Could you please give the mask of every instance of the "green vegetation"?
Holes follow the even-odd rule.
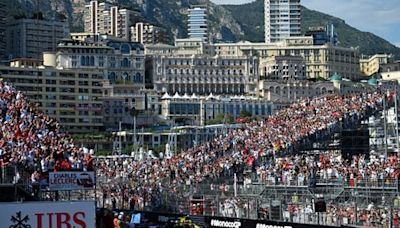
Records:
[[[241,5],[224,5],[224,9],[225,8],[232,13],[231,14],[234,18],[240,25],[244,33],[237,38],[240,40],[244,40],[256,42],[264,42],[264,0],[256,0],[256,1],[249,3]]]
[[[75,134],[71,135],[73,139],[78,141],[81,140],[87,140],[91,141],[100,140],[109,140],[111,136],[111,134],[102,133],[92,134],[87,133],[83,134]]]
[[[252,113],[250,113],[250,112],[246,110],[242,110],[240,113],[240,117],[243,118],[252,117]]]
[[[227,124],[231,124],[235,122],[233,116],[229,114],[220,113],[213,119],[206,121],[206,125],[221,124],[225,123]]]

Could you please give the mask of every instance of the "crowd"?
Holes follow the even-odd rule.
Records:
[[[297,184],[302,184],[309,176],[318,175],[324,177],[343,176],[350,176],[354,178],[359,175],[369,175],[373,176],[379,171],[388,170],[389,175],[396,175],[397,171],[385,165],[378,166],[372,163],[368,168],[361,161],[348,161],[363,167],[367,170],[360,173],[352,166],[342,166],[341,160],[322,157],[319,162],[310,162],[312,158],[293,155],[286,158],[279,158],[283,153],[288,152],[291,147],[306,137],[318,132],[335,126],[339,120],[350,117],[360,116],[369,108],[373,108],[382,104],[382,96],[376,93],[371,95],[366,93],[344,97],[338,96],[330,96],[303,101],[295,104],[262,121],[248,123],[242,128],[229,131],[226,135],[222,135],[209,142],[162,160],[150,158],[139,161],[133,160],[110,164],[101,161],[97,169],[98,176],[126,177],[150,194],[161,189],[166,185],[170,190],[178,186],[204,182],[208,180],[213,180],[226,176],[231,176],[235,173],[242,173],[247,166],[259,174],[261,180],[268,180],[289,183],[296,179]],[[399,160],[394,158],[393,163]]]
[[[354,205],[348,204],[339,204],[332,202],[327,205],[327,211],[324,213],[314,213],[311,204],[290,204],[286,206],[283,211],[284,221],[299,223],[316,223],[324,225],[336,226],[347,225],[361,225],[371,227],[390,227],[389,224],[392,223],[393,227],[398,227],[399,223],[399,215],[400,211],[396,209],[391,212],[388,207],[378,207],[373,204],[364,205],[363,207],[359,206],[356,213]],[[390,216],[392,217],[392,221],[390,221]]]
[[[293,147],[307,137],[335,128],[340,120],[358,118],[368,111],[382,105],[383,97],[380,93],[365,93],[346,96],[331,95],[302,101],[294,104],[261,121],[246,122],[243,127],[229,132],[201,145],[163,159],[147,158],[141,160],[129,159],[99,159],[96,164],[96,174],[99,179],[107,180],[110,185],[99,188],[112,206],[117,208],[117,202],[128,205],[135,209],[161,205],[157,196],[168,191],[178,196],[183,195],[182,186],[191,186],[195,184],[211,182],[238,174],[244,174],[244,181],[247,186],[254,180],[243,173],[247,170],[256,175],[256,182],[284,185],[305,185],[316,179],[345,181],[349,186],[355,186],[368,178],[372,184],[390,183],[399,176],[400,161],[398,156],[374,157],[368,160],[363,156],[355,156],[350,160],[344,160],[338,152],[332,151],[318,156],[293,154]],[[0,165],[4,173],[5,167],[20,166],[29,171],[31,183],[39,182],[51,170],[94,170],[93,152],[76,146],[70,137],[60,131],[60,125],[40,111],[37,106],[28,102],[24,95],[5,82],[0,82]],[[235,209],[235,205],[241,205],[237,199],[232,198],[219,205],[227,216],[231,214],[244,214],[239,210]],[[367,222],[376,218],[383,219],[387,213],[374,213],[370,211],[363,217]],[[352,210],[330,207],[334,216]]]
[[[139,161],[133,159],[115,160],[100,160],[98,167],[98,175],[111,177],[115,179],[127,179],[133,184],[132,193],[149,205],[158,193],[164,193],[168,191],[178,195],[190,190],[187,186],[194,186],[199,183],[216,183],[215,180],[232,179],[233,174],[243,174],[242,179],[246,186],[254,182],[276,185],[310,185],[311,181],[339,182],[353,187],[362,185],[372,187],[384,184],[390,185],[395,182],[399,174],[400,157],[394,155],[387,157],[372,157],[367,160],[364,155],[354,157],[348,160],[344,159],[339,151],[329,151],[318,156],[290,153],[293,145],[310,136],[321,131],[334,128],[339,121],[348,118],[359,118],[368,110],[382,105],[383,98],[379,93],[353,95],[345,97],[337,96],[330,96],[308,100],[295,104],[262,121],[246,123],[241,129],[231,130],[226,135],[222,135],[211,141],[168,158],[160,159],[149,158]],[[242,205],[238,199],[232,198],[225,201],[218,206],[220,214],[227,216],[242,215],[246,205]],[[334,213],[343,213],[342,207],[337,207]],[[307,214],[310,208],[302,208],[302,215]],[[211,190],[220,189],[222,186],[211,186]],[[373,218],[386,217],[384,213],[379,217],[375,212]],[[227,191],[228,186],[223,186],[221,192]],[[306,218],[292,217],[299,221]],[[335,214],[331,219],[337,219]],[[329,216],[325,219],[329,221]]]
[[[6,82],[0,81],[0,165],[2,174],[2,178],[6,177],[8,168],[11,167],[22,167],[19,170],[29,171],[23,174],[17,172],[15,181],[26,179],[25,174],[30,174],[29,178],[33,182],[38,182],[46,176],[49,170],[70,170],[74,169],[81,170],[93,170],[93,152],[76,146],[70,137],[60,131],[60,126],[58,122],[41,112],[35,104],[29,102],[22,93],[14,88]]]
[[[343,159],[340,151],[328,151],[317,155],[295,155],[278,158],[271,158],[262,164],[256,167],[257,182],[272,185],[286,185],[309,186],[312,182],[311,178],[314,178],[316,182],[329,183],[341,183],[353,187],[373,187],[394,185],[399,175],[399,171],[400,158],[395,155],[390,155],[386,158],[379,156],[372,156],[367,160],[365,155],[354,155],[351,160]]]

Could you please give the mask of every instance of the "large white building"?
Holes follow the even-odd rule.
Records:
[[[300,0],[265,0],[264,6],[265,28],[265,43],[273,43],[281,41],[286,38],[293,36],[301,36],[301,9]]]
[[[155,89],[159,92],[167,92],[170,94],[180,93],[178,94],[198,94],[203,95],[212,93],[215,94],[222,94],[233,95],[248,94],[252,95],[256,94],[259,76],[258,57],[249,56],[225,57],[202,55],[194,55],[190,57],[186,56],[153,56],[153,79]]]
[[[144,88],[144,76],[145,71],[144,48],[140,43],[113,41],[111,40],[104,43],[90,43],[74,40],[63,40],[58,46],[56,54],[45,54],[45,58],[54,58],[54,65],[59,68],[70,69],[99,69],[104,71],[104,73],[108,78],[112,84],[130,84],[135,86],[139,89]]]
[[[98,3],[100,2],[96,0],[91,2],[85,6],[84,15],[84,26],[85,32],[96,34],[106,34],[121,38],[128,40],[130,39],[130,28],[133,24],[136,16],[138,16],[136,12],[129,10],[125,9],[121,9],[117,6],[112,5],[106,2]]]
[[[313,44],[313,37],[291,37],[278,44],[254,43],[249,42],[227,43],[217,43],[211,44],[203,43],[195,39],[184,39],[175,41],[175,46],[165,45],[152,45],[146,46],[146,55],[182,55],[186,56],[199,55],[219,56],[223,58],[228,57],[235,57],[249,55],[257,56],[259,59],[259,70],[261,78],[266,76],[265,73],[268,72],[268,61],[275,56],[281,56],[291,58],[301,57],[304,61],[305,67],[305,74],[306,78],[321,78],[328,79],[336,72],[348,79],[357,81],[361,78],[360,69],[360,56],[357,49],[334,46],[329,43],[322,45],[317,45]],[[297,67],[300,67],[298,60]]]
[[[200,38],[204,41],[208,41],[208,34],[207,9],[203,7],[194,7],[194,8],[187,10],[189,11],[188,18],[188,32],[189,38]]]

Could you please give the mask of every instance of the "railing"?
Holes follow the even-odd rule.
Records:
[[[299,184],[295,182],[289,182],[282,184],[278,182],[242,184],[233,185],[199,184],[194,183],[190,184],[173,185],[168,182],[163,185],[160,191],[156,191],[150,194],[144,193],[137,195],[138,200],[133,207],[128,203],[131,196],[130,190],[141,184],[132,182],[127,178],[120,178],[118,182],[113,182],[114,190],[105,194],[101,193],[100,185],[109,186],[112,178],[102,177],[97,179],[98,183],[98,205],[102,207],[112,207],[118,209],[132,209],[168,213],[216,216],[257,219],[264,219],[299,223],[337,226],[341,225],[387,227],[389,223],[398,224],[394,214],[400,212],[400,199],[394,199],[398,194],[398,181],[394,179],[371,180],[367,179],[353,181],[337,179],[316,179],[314,186],[310,186],[309,181]],[[314,212],[314,202],[316,196],[306,192],[310,189],[327,189],[333,191],[334,188],[340,188],[350,193],[336,196],[338,200],[325,199],[328,204],[328,212],[320,213]],[[369,196],[365,195],[355,196],[353,191],[368,191],[372,189],[382,192],[382,194]],[[373,210],[376,214],[380,213],[377,218],[364,219],[369,210]],[[265,189],[277,191],[278,197],[271,195],[262,195]],[[391,190],[385,202],[380,202],[383,191]],[[369,209],[369,203],[373,202],[373,209]],[[115,198],[114,206],[111,198]],[[301,190],[297,195],[295,190]]]
[[[26,184],[30,183],[30,176],[34,172],[27,167],[22,165],[16,165],[12,164],[14,165],[5,166],[0,168],[0,184]]]

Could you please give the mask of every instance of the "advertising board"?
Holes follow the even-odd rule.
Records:
[[[89,189],[93,189],[95,185],[95,176],[93,171],[89,171],[91,172],[50,172],[49,175],[49,186],[50,190],[74,190]]]
[[[1,227],[14,228],[55,228],[59,227],[90,228],[95,228],[95,205],[94,201],[78,201],[76,202],[40,202],[18,203],[0,203],[0,221]]]
[[[305,224],[275,221],[260,220],[244,219],[223,217],[209,216],[200,216],[172,214],[168,213],[148,212],[142,212],[138,211],[135,213],[140,213],[144,217],[146,221],[153,223],[151,224],[168,225],[171,221],[175,221],[182,220],[185,216],[186,220],[191,220],[191,224],[194,224],[194,227],[217,228],[331,228],[331,226]]]

